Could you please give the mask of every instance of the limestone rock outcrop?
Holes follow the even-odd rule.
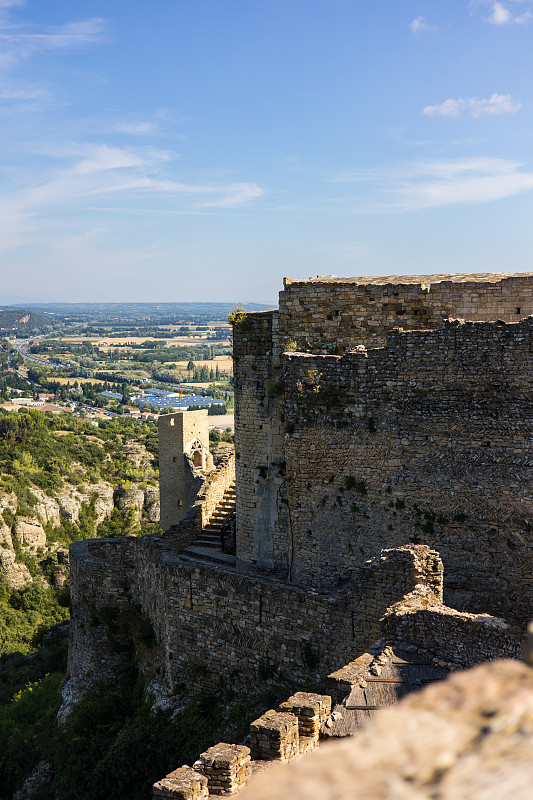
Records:
[[[140,443],[131,441],[126,441],[123,446],[124,453],[130,463],[134,466],[141,468],[145,468],[151,466],[153,458],[152,454],[148,451],[144,445]]]
[[[122,488],[118,490],[117,504],[119,509],[124,512],[128,512],[132,508],[135,513],[135,521],[140,523],[145,502],[145,491],[136,485],[129,488]]]
[[[160,516],[160,506],[159,489],[156,487],[148,487],[145,491],[145,510],[147,517],[150,522],[159,522]]]
[[[32,582],[32,578],[25,564],[16,562],[16,556],[13,550],[0,548],[0,574],[4,578],[11,589],[17,589],[21,588],[27,584]]]
[[[11,549],[12,547],[11,530],[6,524],[0,515],[0,548],[7,548]]]
[[[36,520],[26,517],[17,517],[14,524],[13,533],[17,538],[20,544],[29,550],[34,556],[39,550],[43,550],[46,546],[46,534],[41,523]]]
[[[114,490],[111,484],[105,481],[100,481],[96,484],[89,484],[84,493],[73,487],[64,487],[58,492],[56,497],[51,497],[41,490],[36,488],[32,488],[32,494],[38,499],[34,509],[35,514],[45,523],[50,523],[55,527],[61,524],[62,518],[77,522],[82,504],[90,502],[92,496],[96,494],[95,509],[97,516],[97,524],[106,518],[111,512],[114,506]]]

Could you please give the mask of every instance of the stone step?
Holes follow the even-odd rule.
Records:
[[[234,567],[236,563],[236,557],[231,555],[222,553],[222,551],[216,552],[203,547],[197,547],[192,545],[180,554],[180,558],[185,561],[193,563],[202,561],[212,563],[216,563]]]
[[[221,545],[219,540],[212,540],[200,538],[193,543],[192,547],[206,548],[216,550],[221,550]]]

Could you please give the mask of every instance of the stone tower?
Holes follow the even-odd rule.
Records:
[[[163,531],[178,523],[185,517],[196,496],[195,479],[199,473],[204,473],[212,468],[212,461],[209,451],[208,411],[204,409],[195,411],[184,411],[160,416],[158,421],[159,433],[159,461],[160,483],[161,524]]]

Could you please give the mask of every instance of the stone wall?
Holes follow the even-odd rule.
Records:
[[[135,601],[130,592],[131,579],[134,567],[133,548],[134,538],[121,538],[77,541],[70,545],[70,570],[71,614],[67,680],[62,689],[63,703],[60,716],[67,714],[86,692],[101,680],[111,680],[119,675],[124,662],[124,649],[115,645],[125,645],[125,632],[116,626],[117,616]]]
[[[462,610],[490,613],[523,623],[533,615],[533,597],[529,558],[532,542],[532,446],[533,318],[516,323],[448,323],[434,331],[388,332],[386,348],[347,352],[343,357],[284,354],[286,483],[290,513],[294,580],[318,586],[348,579],[354,569],[383,548],[417,541],[438,550],[446,565],[445,596],[447,604]]]
[[[462,613],[438,603],[428,602],[423,592],[416,590],[398,603],[393,605],[383,617],[381,625],[381,634],[386,641],[409,642],[437,654],[440,658],[462,667],[470,667],[482,661],[498,658],[519,658],[524,639],[523,630],[516,630],[499,618],[488,615]]]
[[[429,596],[438,603],[442,593],[442,565],[437,554],[420,547],[386,550],[359,570],[351,583],[334,591],[320,592],[265,577],[245,576],[230,568],[184,561],[160,536],[79,542],[70,546],[72,585],[72,633],[66,701],[73,702],[100,679],[113,677],[120,668],[120,658],[108,635],[113,632],[114,614],[134,603],[150,621],[156,637],[157,648],[149,663],[161,669],[161,679],[169,692],[198,664],[209,670],[213,677],[235,670],[234,680],[246,682],[257,676],[257,669],[264,659],[277,665],[286,680],[303,680],[311,674],[323,677],[367,647],[379,634],[379,619],[389,606],[419,586],[425,586]]]
[[[235,436],[236,466],[237,528],[236,533],[238,562],[243,568],[258,567],[285,575],[290,561],[290,547],[284,472],[283,424],[280,412],[281,385],[280,376],[280,350],[278,342],[278,316],[276,312],[264,312],[245,316],[243,322],[234,326]]]
[[[212,470],[213,465],[209,450],[208,411],[202,410],[161,415],[158,420],[159,438],[159,460],[161,525],[164,531],[182,521],[195,500],[196,496],[202,485],[204,474]]]
[[[320,278],[301,281],[285,279],[284,291],[280,293],[280,333],[285,344],[292,339],[302,351],[316,348],[340,354],[359,343],[375,347],[383,346],[387,331],[395,327],[407,329],[429,329],[440,327],[447,317],[462,318],[468,321],[515,321],[533,314],[533,273],[503,274],[400,276],[372,278]]]
[[[524,566],[531,543],[531,499],[526,488],[531,477],[529,463],[531,325],[526,318],[533,313],[533,273],[516,274],[440,275],[374,278],[322,278],[306,281],[286,280],[279,311],[248,315],[235,326],[237,485],[237,562],[243,571],[258,567],[299,582],[328,586],[349,578],[352,570],[386,546],[421,541],[440,551],[446,564],[446,600],[457,608],[505,615],[523,622],[531,613],[531,582]],[[467,324],[445,322],[450,317],[461,317]],[[476,546],[480,535],[485,546]]]
[[[194,483],[197,493],[192,504],[183,520],[176,525],[170,527],[165,534],[164,538],[166,543],[171,545],[176,552],[181,552],[198,538],[201,534],[203,529],[210,519],[217,506],[222,500],[227,489],[235,483],[235,453],[226,455],[215,471],[210,473],[205,477],[197,475]],[[191,476],[194,472],[194,468],[191,464]]]

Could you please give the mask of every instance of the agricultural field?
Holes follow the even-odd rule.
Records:
[[[172,392],[180,389],[185,397],[189,394],[202,394],[224,402],[224,411],[231,413],[233,406],[233,371],[231,329],[226,318],[232,307],[228,304],[88,304],[38,307],[27,310],[43,317],[47,322],[47,330],[35,329],[33,337],[25,326],[6,340],[3,356],[5,371],[16,372],[0,386],[3,400],[10,400],[10,384],[17,389],[28,388],[36,398],[40,392],[54,395],[55,401],[70,404],[75,411],[103,408],[113,414],[131,413],[127,408],[150,387]],[[251,310],[264,310],[258,305]]]

